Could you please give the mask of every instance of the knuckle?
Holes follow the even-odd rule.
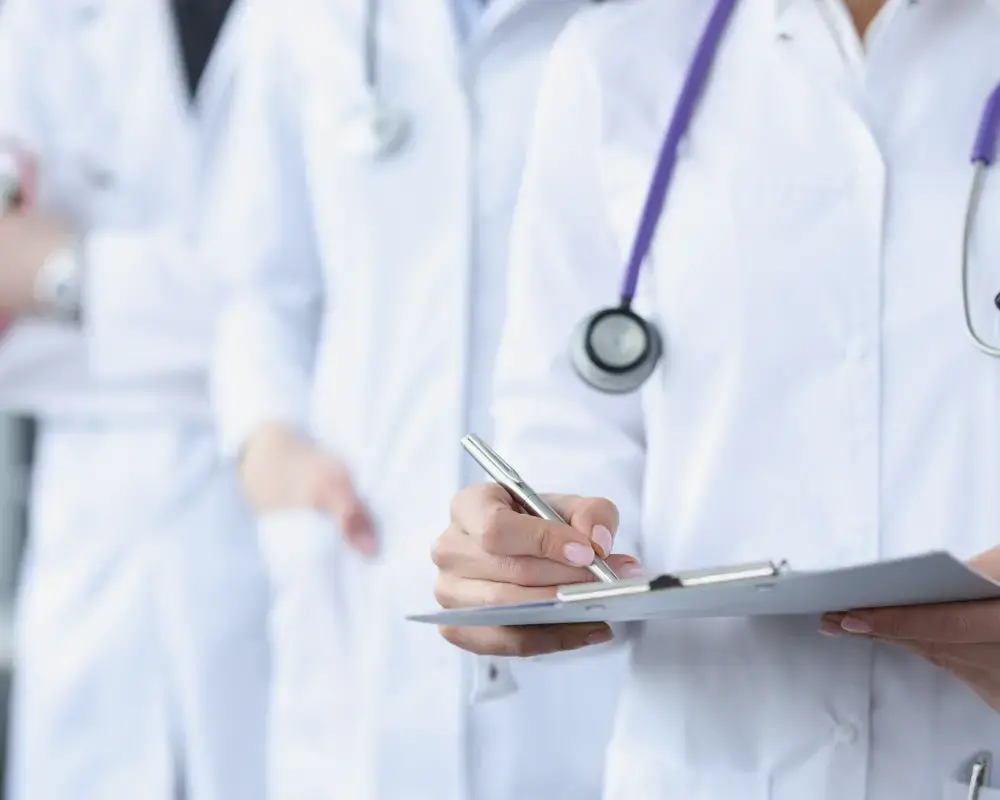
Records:
[[[504,513],[505,509],[499,506],[490,508],[484,515],[480,535],[483,549],[487,552],[495,554],[502,554],[504,549],[503,545],[505,537]]]
[[[451,527],[436,538],[431,548],[431,559],[435,566],[441,569],[446,568],[450,562],[449,556],[451,549],[450,544],[452,533]]]
[[[465,523],[470,515],[470,510],[482,507],[495,497],[493,493],[496,487],[484,484],[478,484],[463,488],[453,496],[450,505],[450,515],[453,520],[462,524],[463,529],[467,527]]]
[[[504,605],[513,602],[512,593],[512,588],[507,584],[497,582],[489,583],[483,594],[483,601],[485,605]]]
[[[465,635],[462,628],[451,626],[439,626],[439,633],[446,641],[455,646],[465,649],[469,649],[465,640]]]
[[[505,582],[521,586],[528,585],[530,578],[530,571],[525,559],[511,556],[500,556],[497,561],[497,565],[498,579]]]
[[[546,524],[541,524],[537,526],[537,532],[535,537],[536,551],[537,555],[548,558],[553,558],[557,556],[557,550],[559,545],[558,538],[555,534],[551,526]]]
[[[447,609],[455,607],[454,598],[448,587],[448,583],[439,576],[434,585],[434,594],[435,600],[440,607]]]

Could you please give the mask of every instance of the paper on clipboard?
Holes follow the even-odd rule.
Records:
[[[561,588],[554,600],[526,604],[449,610],[410,616],[411,621],[456,626],[511,626],[591,622],[615,622],[722,617],[812,615],[854,609],[1000,599],[1000,585],[978,573],[947,552],[932,552],[912,557],[820,571],[796,572],[783,563],[772,562],[647,579],[622,581],[612,584],[589,583]]]

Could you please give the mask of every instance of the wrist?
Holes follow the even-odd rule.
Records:
[[[296,491],[304,464],[313,448],[312,443],[298,431],[287,424],[274,422],[262,425],[248,437],[239,457],[238,474],[244,493],[252,506],[259,511],[269,509],[301,506],[303,502]]]

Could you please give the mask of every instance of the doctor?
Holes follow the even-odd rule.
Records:
[[[557,526],[516,514],[493,487],[468,488],[454,501],[451,525],[437,543],[438,598],[447,607],[550,596],[568,564],[566,544],[586,544],[596,523],[617,529],[616,551],[640,557],[647,573],[781,558],[804,570],[946,548],[1000,579],[1000,360],[1000,226],[1000,175],[994,166],[1000,117],[1000,5],[991,0],[682,0],[613,6],[581,16],[558,41],[544,84],[512,241],[508,320],[498,359],[497,448],[534,484],[578,495],[555,498],[573,525]],[[631,628],[631,667],[607,764],[605,798],[712,800],[956,800],[1000,798],[1000,782],[980,752],[1000,750],[1000,604],[835,614],[825,618],[648,623]],[[476,654],[531,654],[584,645],[595,630],[445,629],[445,637]]]
[[[0,17],[0,134],[37,163],[35,202],[23,204],[0,219],[0,308],[20,321],[0,339],[0,409],[37,415],[40,425],[32,487],[29,544],[17,614],[15,680],[7,797],[16,800],[137,800],[252,800],[262,797],[267,665],[264,582],[251,525],[232,470],[219,459],[206,388],[206,358],[216,298],[207,272],[195,257],[202,156],[209,153],[234,75],[235,20],[240,8],[227,2],[176,3],[117,0],[4,0]]]
[[[344,0],[252,0],[242,73],[210,229],[218,264],[227,266],[232,295],[220,324],[214,381],[226,447],[240,462],[244,485],[260,516],[260,534],[273,588],[271,629],[275,676],[270,734],[270,794],[278,800],[344,797],[353,800],[502,800],[597,797],[623,656],[599,651],[566,666],[473,658],[448,647],[435,633],[404,622],[405,613],[433,605],[434,574],[427,557],[448,498],[479,469],[443,445],[471,428],[489,435],[488,388],[503,311],[507,236],[538,75],[552,39],[584,0],[497,0],[493,3]],[[584,707],[578,702],[597,686],[602,690]],[[488,702],[469,708],[471,695]]]

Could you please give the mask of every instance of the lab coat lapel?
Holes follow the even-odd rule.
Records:
[[[235,0],[224,22],[210,56],[194,99],[194,108],[204,129],[210,129],[224,108],[224,98],[234,83],[239,57],[239,42],[242,37],[238,35],[244,28],[240,21],[245,13],[247,4],[241,0]],[[178,61],[178,70],[181,65]]]
[[[549,10],[561,7],[582,7],[587,4],[582,0],[489,0],[478,25],[469,40],[470,48],[474,50],[487,47],[492,39],[496,37],[510,21],[529,11],[535,6]]]

